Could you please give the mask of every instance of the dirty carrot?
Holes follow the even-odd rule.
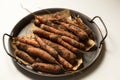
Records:
[[[59,44],[64,46],[66,48],[75,53],[79,53],[79,49],[78,49],[67,43],[60,38],[62,37],[56,34],[54,34],[50,32],[45,31],[39,28],[37,29],[36,29],[32,32],[38,35],[41,35],[55,42],[59,43]]]
[[[58,52],[53,48],[49,46],[45,43],[43,42],[41,38],[36,35],[35,38],[35,39],[38,43],[40,47],[41,48],[48,52],[49,54],[56,58],[58,57]]]
[[[74,25],[65,23],[66,22],[58,22],[65,27],[70,31],[75,34],[75,35],[79,37],[79,39],[83,41],[87,41],[88,40],[88,36],[86,32],[78,27]]]
[[[66,36],[61,36],[62,39],[66,42],[74,46],[75,47],[76,47],[82,50],[85,50],[85,45],[84,44],[73,39]]]
[[[19,42],[16,42],[16,46],[20,49],[27,52],[29,55],[37,57],[41,57],[40,58],[45,60],[49,62],[58,64],[58,63],[55,59],[55,58],[50,55],[50,54],[43,50],[42,49],[31,46],[30,45]]]
[[[32,66],[33,69],[37,71],[45,72],[46,73],[50,73],[54,74],[61,73],[63,72],[62,68],[58,65],[54,64],[44,63],[33,63]]]
[[[37,47],[39,47],[39,45],[35,40],[29,39],[25,37],[16,37],[16,41],[17,40],[24,43]]]
[[[64,67],[69,70],[72,70],[73,68],[73,67],[69,62],[59,55],[58,54],[58,58],[59,64],[60,62],[63,66]]]
[[[60,45],[50,41],[51,40],[44,39],[42,38],[43,41],[47,44],[52,47],[56,50],[57,50],[59,54],[69,62],[72,63],[74,63],[76,58],[75,54],[70,51],[64,47]]]
[[[84,24],[80,17],[76,17],[75,19],[77,23],[79,28],[83,29],[88,35],[90,38],[94,40],[94,34],[90,28],[86,25]]]
[[[35,62],[35,60],[25,52],[20,50],[16,49],[14,52],[16,56],[17,56],[27,62],[31,64]]]
[[[39,27],[45,30],[59,35],[66,36],[67,36],[78,41],[80,40],[74,35],[66,31],[61,31],[50,26],[43,24]]]

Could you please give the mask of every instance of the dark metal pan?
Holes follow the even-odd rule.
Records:
[[[92,19],[91,19],[87,16],[81,13],[74,10],[69,9],[71,13],[72,16],[79,15],[85,24],[94,32],[96,36],[95,40],[97,44],[97,49],[94,51],[87,53],[83,55],[83,64],[85,66],[81,68],[76,71],[73,71],[69,73],[61,74],[56,74],[58,75],[53,74],[41,73],[36,72],[22,64],[19,60],[17,60],[13,54],[13,51],[11,45],[11,37],[15,37],[19,35],[26,27],[27,26],[30,24],[32,19],[34,19],[34,18],[33,14],[30,14],[25,17],[17,23],[11,32],[10,35],[5,33],[3,36],[3,45],[6,52],[9,56],[13,58],[17,65],[18,65],[25,70],[31,73],[42,76],[55,77],[59,77],[71,75],[76,73],[80,73],[85,71],[89,67],[93,64],[94,64],[94,63],[101,53],[102,47],[103,47],[103,43],[108,34],[107,29],[102,19],[98,16],[96,16]],[[48,14],[47,10],[48,11],[51,13],[54,13],[58,11],[64,10],[64,8],[51,8],[47,9],[41,10],[34,12],[34,14]],[[104,26],[106,32],[105,35],[104,37],[101,32],[102,32],[94,21],[94,19],[98,19],[97,18],[100,20],[103,25],[103,28]],[[9,36],[9,41],[8,45],[9,47],[9,51],[7,51],[5,44],[5,36]],[[27,33],[27,29],[25,32]]]

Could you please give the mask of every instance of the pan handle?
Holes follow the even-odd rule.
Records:
[[[92,17],[94,18],[90,20],[92,21],[89,22],[94,23],[94,19],[98,18],[101,22],[102,23],[104,28],[105,28],[105,32],[106,32],[104,37],[103,38],[100,42],[100,46],[99,46],[100,48],[102,43],[103,45],[103,43],[106,38],[108,34],[108,31],[106,26],[101,17],[97,16],[94,16],[96,17]]]
[[[12,58],[17,62],[18,62],[18,58],[17,60],[16,57],[8,52],[5,45],[5,36],[9,36],[7,37],[12,38],[12,36],[6,33],[3,35],[3,45],[4,49],[8,55]]]

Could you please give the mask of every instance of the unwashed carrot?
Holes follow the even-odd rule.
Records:
[[[39,27],[45,30],[62,36],[67,36],[78,41],[80,40],[74,35],[66,31],[61,31],[50,26],[48,26],[44,24],[43,24]]]
[[[42,49],[31,46],[30,45],[19,42],[16,42],[16,46],[20,49],[27,52],[29,55],[38,57],[45,60],[49,62],[58,64],[58,63],[55,59],[55,58],[50,55],[50,54],[43,50]]]
[[[71,45],[67,43],[60,38],[62,37],[56,34],[54,34],[50,32],[43,30],[39,28],[38,28],[34,30],[33,29],[33,33],[35,33],[35,34],[44,36],[44,37],[49,39],[55,42],[57,42],[57,43],[62,45],[66,48],[75,53],[79,53],[79,49],[78,49]]]
[[[61,36],[62,39],[66,42],[74,46],[75,47],[79,48],[81,50],[85,50],[85,45],[82,43],[70,38],[66,36]]]
[[[80,17],[76,17],[75,19],[77,23],[79,28],[83,29],[88,35],[89,37],[90,38],[94,40],[94,35],[95,35],[91,29],[86,25],[84,24]]]
[[[43,41],[47,44],[53,48],[58,51],[59,54],[69,62],[73,64],[75,62],[76,56],[76,55],[67,49],[60,45],[50,41],[51,40],[44,39],[42,38]]]
[[[46,73],[50,73],[54,74],[61,73],[63,72],[62,68],[58,65],[54,64],[42,63],[33,63],[32,66],[33,69],[37,71],[45,72]]]
[[[24,43],[37,47],[39,47],[39,44],[34,40],[24,37],[16,37],[16,40],[21,42]]]
[[[59,63],[61,63],[65,69],[72,70],[73,70],[73,68],[72,64],[69,63],[69,62],[59,55],[58,58]]]
[[[58,57],[58,52],[53,48],[49,46],[45,43],[43,42],[41,38],[36,35],[35,38],[35,39],[38,43],[40,47],[41,48],[48,52],[50,55],[56,58]]]
[[[35,60],[25,52],[20,50],[16,49],[14,52],[16,56],[17,56],[27,62],[31,64],[35,62]]]
[[[87,33],[78,27],[74,25],[65,23],[66,22],[58,22],[65,27],[70,31],[75,34],[75,35],[79,37],[79,39],[83,41],[87,41],[88,40],[88,36]]]

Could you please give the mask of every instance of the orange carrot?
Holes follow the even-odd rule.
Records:
[[[15,53],[15,55],[27,62],[31,64],[35,62],[35,60],[25,52],[20,50],[16,49],[14,53]]]
[[[39,47],[39,45],[35,40],[29,39],[25,37],[16,37],[16,41],[17,40],[23,43],[24,43],[37,47]]]
[[[94,34],[90,28],[86,25],[84,24],[82,20],[78,17],[76,17],[75,20],[77,21],[78,27],[82,29],[87,33],[90,38],[94,40]]]
[[[36,29],[32,32],[38,35],[40,35],[44,36],[44,37],[49,39],[62,45],[66,48],[75,53],[79,53],[79,49],[78,49],[67,43],[60,38],[62,37],[56,34],[54,34],[50,32],[45,31],[39,28],[37,29]]]
[[[85,50],[85,45],[82,43],[70,38],[66,36],[61,36],[62,39],[66,42],[72,45],[73,46],[78,48],[82,50]]]
[[[33,69],[37,71],[45,72],[46,73],[50,73],[54,74],[61,73],[63,72],[62,68],[58,65],[54,64],[40,63],[33,63],[32,66]]]
[[[27,52],[29,55],[38,57],[45,60],[49,62],[58,64],[58,63],[55,59],[55,58],[50,55],[50,54],[43,50],[39,48],[36,48],[27,44],[22,43],[18,42],[16,42],[16,46],[20,49]]]
[[[74,25],[65,23],[66,22],[58,22],[65,27],[70,31],[75,34],[75,35],[79,37],[79,39],[83,41],[87,41],[88,40],[88,36],[87,33],[78,27]]]
[[[56,58],[58,57],[58,52],[53,48],[49,46],[41,40],[41,38],[36,35],[35,38],[38,43],[40,47],[41,48],[48,52],[49,54]]]
[[[70,51],[62,46],[58,44],[52,42],[46,39],[43,39],[42,37],[42,39],[45,43],[53,48],[58,51],[59,54],[69,62],[72,63],[74,63],[76,58],[75,54]]]
[[[58,58],[59,64],[60,62],[63,66],[64,67],[69,70],[72,70],[73,68],[73,67],[69,62],[59,55]]]
[[[45,30],[59,35],[66,36],[67,36],[78,41],[80,40],[77,38],[77,37],[70,33],[66,31],[61,31],[50,26],[48,26],[44,24],[43,24],[39,27]]]

